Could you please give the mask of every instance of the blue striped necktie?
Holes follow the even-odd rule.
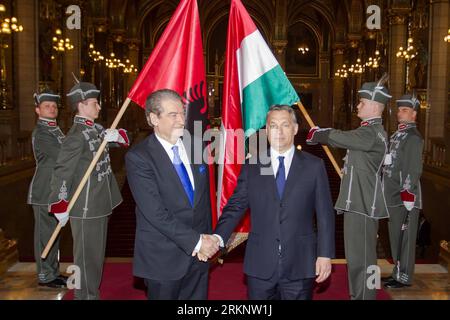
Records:
[[[172,149],[174,153],[173,164],[176,171],[179,177],[188,198],[190,202],[191,206],[193,206],[194,196],[194,190],[191,183],[187,170],[180,157],[178,150],[178,146],[173,146]]]

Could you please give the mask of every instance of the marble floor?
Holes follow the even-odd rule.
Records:
[[[0,300],[61,300],[68,289],[54,289],[38,286],[35,274],[35,267],[34,263],[17,263],[4,274],[0,278]],[[410,287],[398,289],[386,289],[394,300],[450,300],[450,276],[445,268],[436,264],[417,264],[414,285]],[[382,276],[390,275],[393,265],[385,260],[379,260],[378,264],[381,270]],[[131,260],[126,258],[109,258],[106,262],[131,262]],[[64,272],[70,264],[68,263],[61,263],[61,271]],[[333,264],[340,264],[345,263],[345,260],[333,260]]]

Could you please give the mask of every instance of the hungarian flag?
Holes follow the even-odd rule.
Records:
[[[203,50],[198,9],[196,0],[181,0],[175,12],[141,72],[138,76],[128,95],[129,98],[144,109],[147,97],[153,92],[160,89],[172,89],[181,95],[185,99],[187,116],[186,127],[193,135],[194,121],[201,121],[203,132],[208,127],[208,115],[204,61],[203,60]],[[213,215],[213,223],[217,221],[216,206],[215,177],[213,165],[209,165],[210,181],[210,193]]]
[[[282,104],[291,105],[299,101],[299,97],[279,64],[240,0],[232,0],[229,17],[224,81],[222,115],[222,143],[221,147],[218,188],[218,212],[220,213],[235,189],[240,171],[245,147],[234,133],[236,129],[244,130],[246,139],[265,125],[266,115],[271,105],[276,104]],[[235,231],[240,232],[248,232],[250,224],[248,214]]]

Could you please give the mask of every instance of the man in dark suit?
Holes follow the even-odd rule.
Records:
[[[331,274],[331,258],[335,255],[334,232],[334,214],[326,170],[322,160],[305,152],[298,151],[294,146],[294,138],[298,130],[298,126],[295,114],[291,106],[271,106],[267,116],[266,131],[271,147],[269,164],[263,164],[262,157],[257,159],[257,164],[246,163],[242,167],[237,186],[223,211],[214,233],[221,238],[221,246],[227,241],[246,210],[250,209],[251,227],[247,244],[244,263],[244,271],[247,275],[248,293],[249,299],[293,299],[304,300],[311,299],[314,280],[321,283]],[[317,233],[314,226],[314,213],[316,217]]]
[[[184,134],[185,114],[181,98],[175,91],[164,89],[152,93],[146,100],[146,115],[149,125],[154,128],[154,133],[130,150],[126,156],[127,179],[136,202],[136,233],[133,270],[134,275],[145,279],[149,299],[206,299],[208,283],[208,264],[203,261],[212,256],[218,249],[218,239],[207,234],[211,233],[211,209],[210,205],[208,167],[203,163],[193,164],[192,146],[189,134]],[[201,143],[199,149],[194,151],[202,152]]]

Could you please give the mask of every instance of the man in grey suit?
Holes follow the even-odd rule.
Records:
[[[46,259],[41,259],[41,254],[44,248],[51,236],[57,224],[57,219],[48,213],[48,199],[50,192],[50,182],[51,178],[61,146],[64,140],[65,136],[57,124],[58,109],[57,105],[60,100],[60,96],[47,89],[39,93],[34,93],[35,107],[35,111],[38,116],[37,124],[32,134],[32,143],[33,151],[36,162],[36,169],[29,188],[27,203],[33,206],[35,223],[34,228],[34,251],[38,277],[39,285],[55,288],[65,287],[66,283],[67,277],[61,275],[59,269],[58,253],[59,247],[59,236],[49,252]]]
[[[193,163],[192,145],[188,133],[185,129],[185,112],[181,98],[174,90],[164,89],[153,92],[147,99],[145,104],[147,121],[154,129],[154,133],[132,148],[126,155],[126,165],[128,182],[136,203],[136,232],[133,269],[134,276],[144,278],[148,291],[148,299],[206,299],[208,284],[208,263],[202,262],[218,251],[218,240],[210,235],[211,231],[211,208],[209,190],[209,173],[206,163]],[[200,143],[199,153],[203,150]]]
[[[270,143],[270,161],[265,162],[260,154],[255,164],[247,163],[242,166],[237,185],[232,195],[224,208],[215,230],[215,236],[221,238],[221,247],[225,244],[246,210],[250,209],[251,224],[244,262],[244,271],[247,276],[248,294],[249,299],[262,300],[280,299],[285,300],[311,300],[314,281],[323,282],[331,275],[331,260],[335,253],[334,233],[335,225],[335,218],[328,181],[328,177],[322,160],[306,152],[295,150],[294,138],[298,130],[298,126],[294,110],[288,105],[276,105],[271,107],[267,115],[266,126],[267,136]]]
[[[376,249],[378,225],[378,220],[389,217],[384,197],[381,176],[382,167],[388,150],[387,135],[383,127],[381,117],[386,103],[391,97],[386,88],[380,83],[373,82],[364,84],[359,91],[360,97],[360,102],[357,107],[359,117],[362,121],[359,128],[349,131],[343,131],[329,128],[321,129],[317,127],[311,128],[306,141],[311,144],[320,143],[347,149],[344,165],[340,191],[335,207],[338,213],[344,213],[344,233],[345,253],[347,261],[349,286],[351,299],[376,300],[376,281],[371,282],[372,276],[376,271],[377,260]]]

